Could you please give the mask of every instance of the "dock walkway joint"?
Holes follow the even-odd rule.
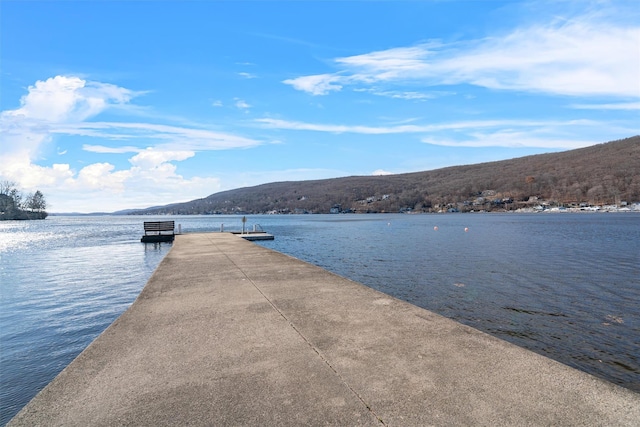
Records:
[[[72,426],[129,425],[276,426],[311,425],[427,426],[450,425],[485,426],[509,425],[516,426],[631,426],[640,424],[640,395],[536,354],[288,256],[266,249],[229,233],[178,235],[174,244],[133,305],[104,332],[9,423],[10,427],[42,425]]]

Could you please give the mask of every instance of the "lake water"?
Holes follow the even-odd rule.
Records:
[[[635,213],[541,214],[327,215],[247,216],[248,227],[258,224],[276,240],[255,243],[307,261],[381,291],[466,324],[579,369],[640,392],[640,214]],[[0,223],[0,426],[5,424],[133,302],[150,276],[172,244],[141,244],[142,221],[174,219],[184,232],[218,232],[222,223],[226,230],[242,228],[241,216],[113,217],[54,216],[42,221]]]

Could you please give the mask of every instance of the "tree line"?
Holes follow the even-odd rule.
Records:
[[[308,181],[272,183],[221,192],[188,202],[126,212],[132,214],[227,214],[250,213],[319,213],[342,212],[370,213],[381,212],[439,212],[448,210],[461,211],[504,211],[539,205],[558,206],[602,205],[640,202],[640,135],[626,139],[563,152],[542,154],[501,161],[450,167],[429,171],[380,176],[358,176]]]
[[[0,184],[0,220],[21,220],[44,219],[48,216],[46,209],[47,204],[43,193],[38,190],[32,193],[24,194],[19,190],[14,182],[8,181],[2,181]]]

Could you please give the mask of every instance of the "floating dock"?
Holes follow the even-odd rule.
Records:
[[[234,234],[238,235],[244,239],[250,241],[273,240],[274,240],[274,236],[268,233],[259,231],[253,231],[249,232],[232,232],[232,234]]]
[[[288,256],[256,245],[230,233],[197,233],[179,235],[133,305],[112,324],[14,418],[8,426],[110,426],[114,425],[193,426],[497,426],[637,426],[640,419],[640,395],[549,359]]]

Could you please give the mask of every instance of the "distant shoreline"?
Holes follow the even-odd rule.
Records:
[[[142,217],[149,216],[239,216],[247,215],[254,216],[273,216],[314,215],[383,215],[387,214],[420,215],[463,214],[477,214],[482,213],[491,214],[510,213],[508,214],[531,213],[543,213],[547,214],[554,213],[560,214],[569,213],[583,213],[587,214],[598,213],[640,213],[640,207],[637,208],[601,209],[587,209],[573,208],[557,209],[553,208],[549,209],[537,210],[533,208],[517,209],[518,210],[484,211],[442,212],[370,212],[332,213],[246,213],[204,214],[153,214],[131,213],[126,214],[116,213],[77,213],[73,212],[65,213],[49,213],[48,216],[138,216]]]

